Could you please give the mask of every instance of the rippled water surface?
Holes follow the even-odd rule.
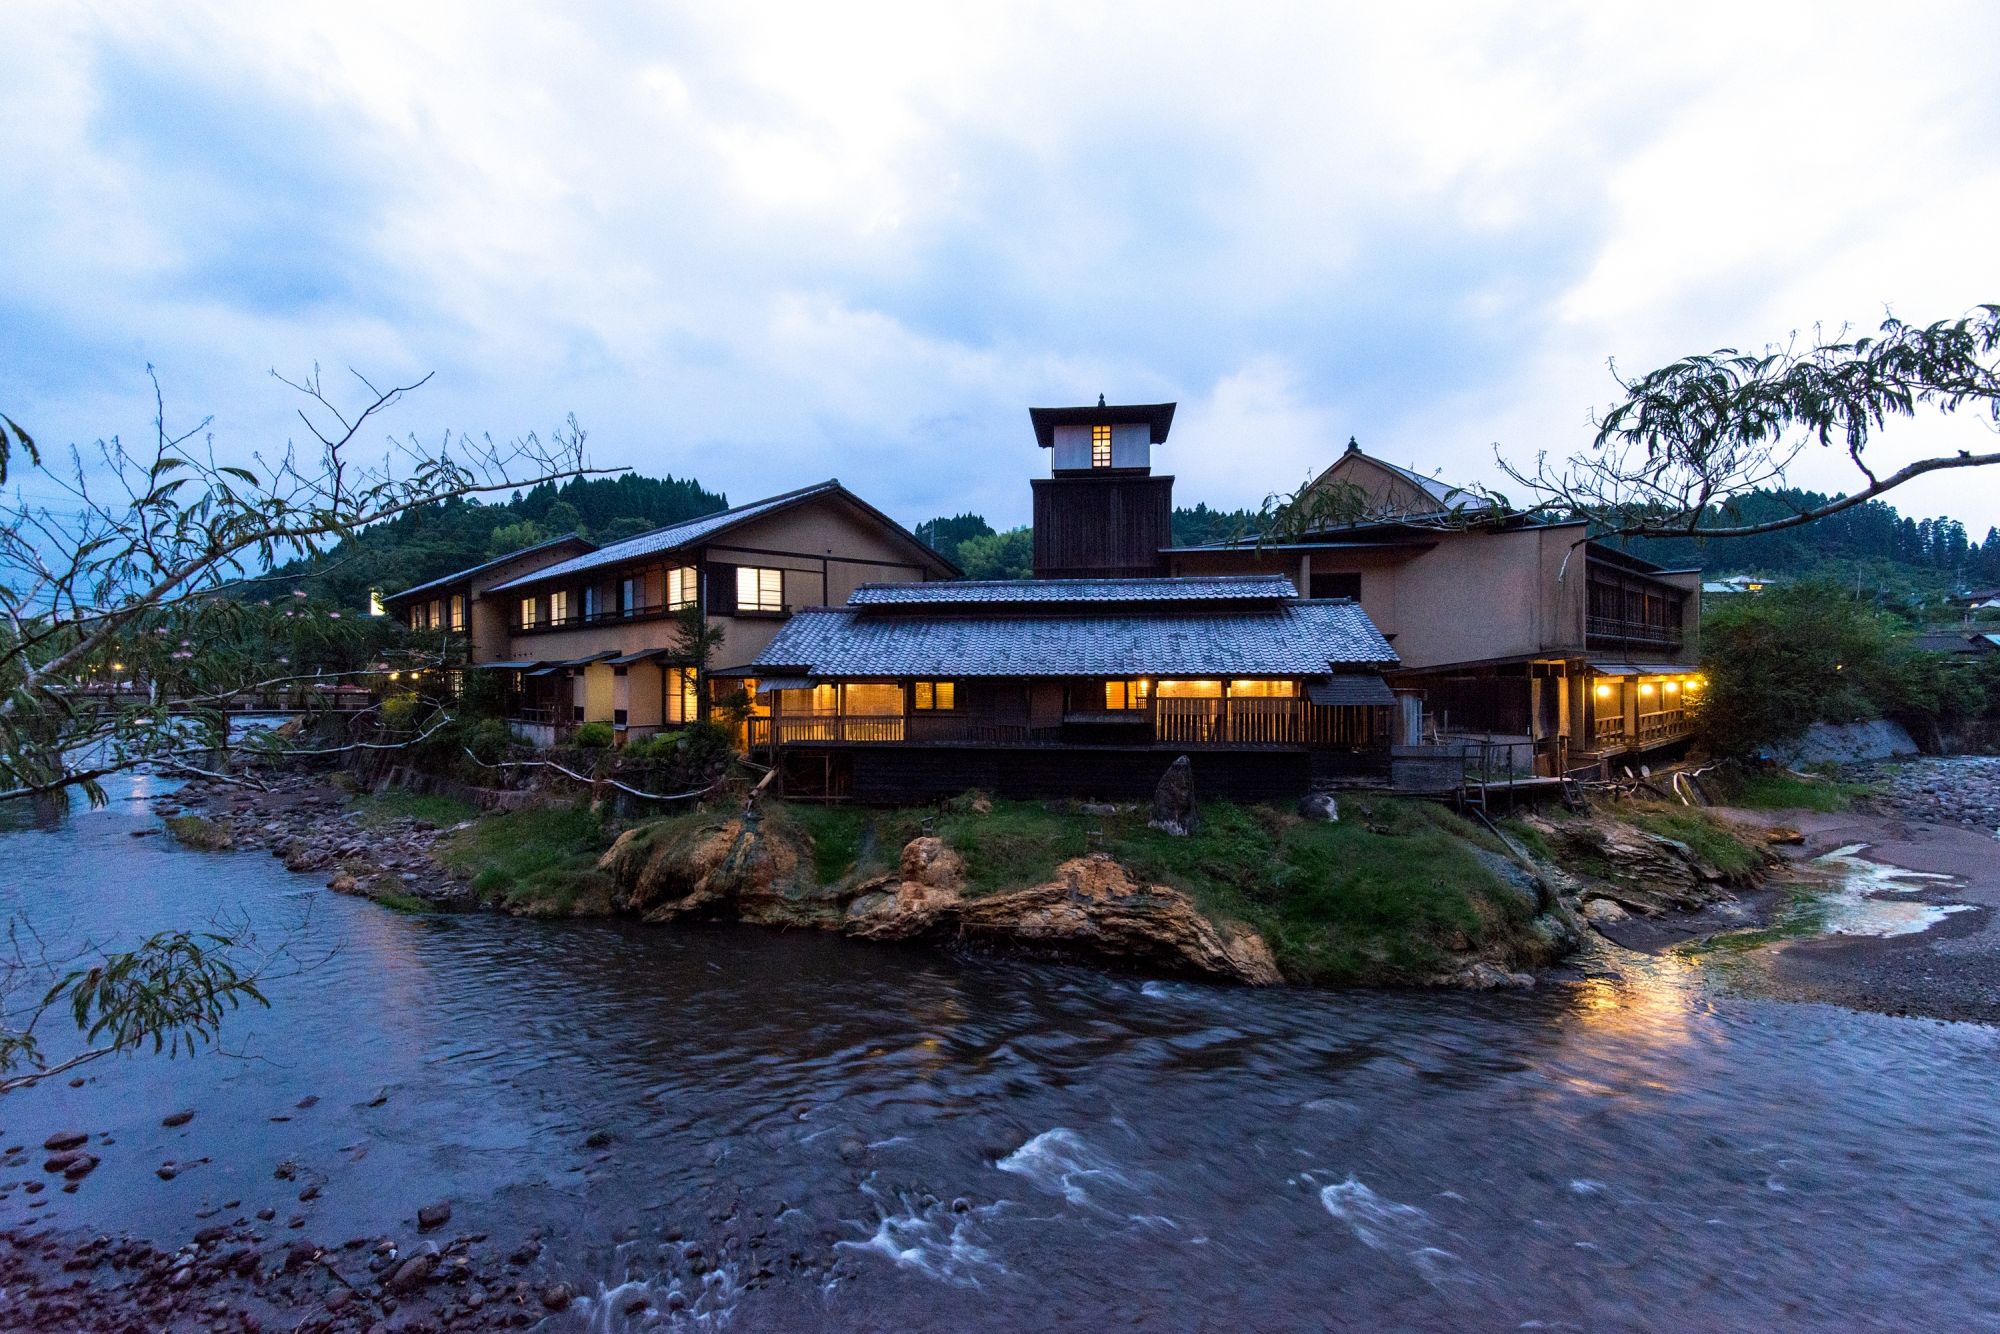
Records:
[[[1654,1327],[2000,1327],[2000,1049],[1992,1029],[1710,997],[1679,962],[1607,958],[1590,979],[1507,996],[1260,992],[1106,976],[1084,968],[931,955],[797,934],[404,916],[335,895],[259,853],[198,854],[130,831],[156,824],[141,802],[121,801],[55,830],[0,833],[0,897],[48,937],[128,943],[159,927],[237,916],[317,964],[272,986],[273,1007],[232,1021],[224,1055],[98,1063],[84,1088],[46,1087],[0,1099],[8,1143],[72,1125],[115,1138],[81,1192],[34,1212],[48,1222],[184,1240],[200,1212],[230,1200],[307,1215],[307,1234],[326,1241],[407,1228],[418,1204],[450,1197],[460,1225],[515,1237],[539,1222],[552,1233],[546,1265],[589,1291],[628,1282],[688,1303],[672,1320],[738,1328],[969,1328]],[[286,1158],[323,1189],[308,1205],[271,1173]],[[8,1223],[29,1216],[18,1190],[0,1200]],[[164,1160],[201,1163],[169,1182],[153,1175]],[[180,1106],[198,1114],[177,1131],[158,1122]],[[603,1301],[562,1319],[606,1323]]]

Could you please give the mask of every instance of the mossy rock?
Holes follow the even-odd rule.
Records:
[[[226,826],[202,816],[194,815],[180,815],[167,818],[165,824],[171,835],[184,846],[207,851],[231,849],[234,845],[233,836]]]

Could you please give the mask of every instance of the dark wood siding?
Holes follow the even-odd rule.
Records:
[[[1178,753],[1171,748],[854,746],[823,751],[797,746],[786,748],[787,778],[809,772],[819,763],[830,763],[841,772],[840,795],[875,804],[919,802],[976,789],[1009,799],[1056,798],[1146,801]],[[1316,768],[1344,768],[1348,765],[1317,763],[1305,750],[1250,752],[1190,752],[1197,800],[1293,801],[1305,793]],[[1367,757],[1369,766],[1386,769],[1387,753]],[[1358,767],[1362,756],[1346,760]]]
[[[1094,577],[1139,577],[1165,575],[1168,566],[1162,549],[1171,545],[1172,477],[1120,473],[1103,477],[1071,475],[1033,480],[1033,557],[1037,578]]]

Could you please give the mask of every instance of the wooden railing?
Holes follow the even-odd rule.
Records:
[[[1594,720],[1592,730],[1593,743],[1599,747],[1618,744],[1624,740],[1624,721],[1621,714],[1608,717],[1601,717]]]
[[[1641,712],[1638,716],[1638,740],[1643,743],[1673,738],[1685,734],[1691,730],[1691,724],[1683,708],[1676,707],[1650,712]]]
[[[1589,616],[1586,623],[1586,641],[1594,646],[1617,645],[1640,645],[1677,651],[1684,643],[1681,627],[1620,618]]]
[[[902,715],[871,715],[832,714],[795,717],[781,717],[774,720],[755,720],[774,727],[778,744],[792,744],[806,742],[899,742],[905,740],[905,721]]]

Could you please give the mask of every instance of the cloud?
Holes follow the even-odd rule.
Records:
[[[360,5],[308,12],[222,3],[93,13],[53,4],[11,7],[0,21],[0,77],[30,113],[0,122],[0,173],[34,185],[0,216],[0,397],[49,439],[135,432],[151,416],[143,365],[157,362],[175,402],[216,415],[221,447],[244,451],[287,435],[290,401],[263,371],[354,365],[384,379],[439,372],[396,424],[518,433],[579,414],[602,460],[697,477],[741,500],[835,474],[904,519],[978,508],[999,524],[1026,520],[1028,476],[1046,466],[1025,425],[1029,404],[1171,398],[1184,404],[1169,449],[1183,503],[1254,504],[1332,459],[1348,437],[1426,471],[1489,479],[1495,443],[1514,457],[1579,448],[1612,388],[1605,359],[1633,367],[1826,322],[1943,316],[2000,293],[2000,258],[1982,230],[2000,202],[1999,94],[1985,66],[2000,19],[1985,6],[1680,7],[1648,13],[1582,5],[1475,10],[1048,6],[770,7],[656,12],[627,6]],[[1913,489],[1909,504],[1980,521],[2000,508],[2000,477]],[[1929,423],[1892,430],[1884,458],[1987,435],[1969,423]]]

